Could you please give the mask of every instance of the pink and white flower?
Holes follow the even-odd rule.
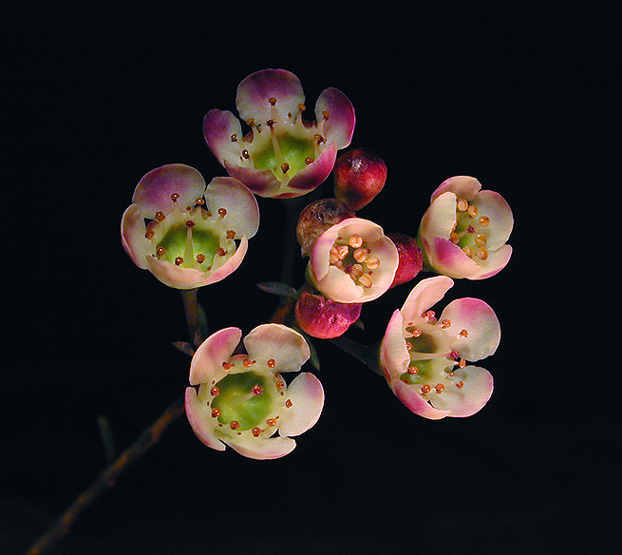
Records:
[[[290,372],[297,372],[310,356],[309,346],[301,334],[281,324],[263,324],[252,330],[243,340],[247,354],[233,354],[243,334],[240,329],[233,327],[223,329],[210,336],[199,346],[192,359],[189,380],[192,387],[187,388],[185,398],[186,415],[197,437],[207,446],[218,451],[225,451],[225,444],[244,456],[255,459],[275,459],[290,453],[297,444],[290,436],[298,436],[315,425],[323,409],[324,393],[320,381],[311,373],[301,372],[288,386],[280,374]]]
[[[506,244],[513,227],[513,214],[508,204],[499,193],[488,190],[481,190],[481,184],[476,178],[465,176],[458,176],[445,180],[432,194],[430,206],[422,218],[419,233],[419,237],[429,265],[438,273],[455,278],[465,278],[475,280],[483,279],[493,276],[503,269],[508,262],[512,252],[511,246]]]
[[[203,126],[205,139],[210,149],[231,176],[237,178],[256,194],[263,197],[284,198],[301,196],[313,190],[329,176],[335,163],[337,150],[350,145],[355,123],[355,112],[350,100],[337,88],[326,88],[315,103],[315,123],[303,120],[305,96],[299,79],[292,73],[283,69],[264,69],[248,76],[237,87],[236,106],[240,117],[252,130],[247,134],[243,133],[240,121],[231,112],[212,109],[205,116]]]
[[[482,300],[473,298],[463,298],[452,301],[437,319],[431,309],[453,285],[453,280],[445,276],[437,276],[422,280],[412,289],[401,310],[395,311],[389,323],[380,347],[380,363],[386,380],[397,397],[414,413],[429,419],[440,419],[447,416],[466,417],[475,414],[487,403],[493,391],[493,378],[487,370],[474,366],[466,366],[466,361],[477,361],[493,354],[500,343],[500,329],[499,322],[492,308]]]
[[[220,281],[237,269],[241,263],[248,248],[248,240],[257,233],[259,222],[259,212],[256,198],[242,183],[230,177],[218,177],[213,179],[207,187],[202,176],[195,168],[182,164],[170,164],[152,170],[141,179],[134,192],[133,202],[124,213],[121,224],[122,244],[128,254],[139,268],[148,270],[159,280],[168,286],[180,289],[192,289]]]
[[[399,264],[399,255],[394,243],[385,235],[382,227],[369,220],[358,218],[347,218],[329,228],[316,239],[311,249],[308,274],[313,285],[326,297],[340,303],[361,303],[371,301],[379,297],[388,290],[392,283]]]

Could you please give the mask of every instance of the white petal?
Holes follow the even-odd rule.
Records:
[[[196,435],[204,444],[213,449],[220,451],[225,451],[225,445],[215,436],[212,424],[213,419],[208,411],[207,407],[198,397],[195,389],[191,387],[186,389],[185,400],[185,408],[188,420]]]
[[[220,379],[223,373],[222,362],[228,362],[234,350],[239,343],[242,334],[240,328],[230,327],[218,331],[207,338],[197,349],[192,359],[191,363],[189,380],[191,385],[196,385],[202,383],[208,383],[213,379]]]
[[[444,297],[445,293],[455,284],[451,278],[444,276],[436,276],[421,280],[412,290],[408,296],[401,310],[404,321],[407,324],[412,321],[415,325],[422,320],[421,315],[428,310]]]
[[[269,460],[282,457],[290,453],[296,446],[296,442],[290,438],[277,436],[269,438],[259,438],[243,437],[232,439],[227,439],[227,444],[238,453],[246,457],[259,460]]]
[[[244,339],[244,344],[250,357],[265,365],[267,361],[271,359],[275,361],[275,366],[271,369],[276,373],[298,371],[303,364],[310,358],[310,348],[303,336],[294,330],[281,324],[270,323],[260,325],[252,330]]]
[[[307,372],[298,375],[287,388],[287,398],[292,401],[292,406],[284,409],[281,413],[281,421],[279,427],[279,434],[286,436],[296,436],[301,434],[315,425],[318,420],[323,408],[325,396],[321,383],[316,376]]]

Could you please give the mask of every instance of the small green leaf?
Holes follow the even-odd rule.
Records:
[[[273,294],[277,295],[296,299],[298,298],[298,294],[295,288],[291,286],[284,283],[278,282],[264,282],[256,284],[258,288],[267,293]]]

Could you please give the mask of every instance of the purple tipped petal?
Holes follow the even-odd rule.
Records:
[[[192,428],[199,440],[209,447],[218,451],[225,451],[225,445],[216,437],[211,421],[211,416],[207,411],[207,406],[198,397],[195,389],[191,387],[186,389],[185,398],[185,409],[188,420]]]
[[[456,176],[446,180],[432,193],[431,202],[432,202],[439,196],[447,191],[451,191],[457,196],[469,201],[473,200],[481,189],[481,183],[475,178],[468,176]]]
[[[337,146],[333,143],[329,143],[322,151],[316,160],[298,172],[288,183],[289,188],[301,192],[297,194],[303,194],[315,188],[326,180],[330,174],[334,166],[337,152]]]
[[[328,142],[334,142],[338,149],[346,148],[350,144],[354,130],[356,121],[355,112],[352,104],[346,95],[338,89],[334,88],[327,88],[321,94],[316,103],[315,109],[316,119],[318,126],[324,119],[324,113],[328,113],[328,119],[324,121],[322,130]]]
[[[219,379],[223,372],[222,362],[227,362],[240,341],[242,333],[239,328],[229,327],[216,332],[206,339],[197,349],[192,359],[190,370],[189,381],[191,385],[195,385],[203,383],[208,383],[213,379]]]
[[[281,415],[282,419],[279,428],[279,434],[286,436],[296,436],[301,434],[315,425],[318,420],[323,408],[325,398],[323,389],[321,384],[317,377],[310,373],[305,372],[298,375],[292,382],[287,389],[287,396],[292,402],[292,406],[285,409]]]
[[[498,318],[492,308],[482,300],[474,298],[463,298],[452,301],[445,309],[439,320],[448,319],[451,323],[446,332],[451,334],[456,333],[456,339],[452,346],[459,352],[460,356],[470,361],[476,361],[491,355],[496,351],[500,342],[501,331]],[[466,330],[467,336],[460,335],[461,330]]]
[[[157,211],[168,213],[172,212],[177,206],[194,206],[196,199],[202,197],[205,189],[205,182],[202,176],[195,168],[182,164],[168,164],[155,169],[149,172],[141,179],[136,188],[132,200],[141,207],[146,217],[154,219]],[[179,195],[176,201],[172,200],[171,195]]]
[[[227,211],[222,220],[227,229],[235,230],[237,236],[245,235],[250,239],[256,234],[259,224],[259,210],[256,198],[246,186],[236,179],[228,177],[215,177],[208,186],[204,195],[209,209],[215,214],[221,207]]]
[[[389,322],[381,344],[380,353],[380,362],[382,367],[385,371],[385,377],[387,372],[391,378],[391,380],[406,371],[410,358],[404,337],[404,323],[402,315],[400,311],[396,310],[393,314]]]
[[[290,453],[296,446],[295,440],[289,438],[276,436],[271,438],[242,438],[228,439],[227,442],[230,447],[240,454],[246,457],[258,460],[269,460],[282,457]]]
[[[240,154],[241,147],[239,146],[243,137],[240,121],[229,111],[224,111],[212,109],[205,116],[203,122],[203,130],[204,136],[209,148],[222,165],[224,166],[226,160],[232,161],[237,160]],[[234,142],[232,138],[236,139]]]
[[[302,335],[294,330],[281,324],[270,323],[260,325],[252,330],[244,339],[244,344],[250,357],[264,364],[272,358],[275,362],[274,371],[279,373],[297,371],[310,357],[310,348]]]
[[[141,208],[136,204],[131,204],[125,211],[122,218],[121,227],[121,233],[122,245],[127,253],[139,268],[144,269],[148,267],[146,261],[146,254],[150,247],[149,241],[145,236],[145,227],[144,218]]]
[[[263,121],[270,119],[272,111],[272,107],[269,99],[276,99],[275,107],[280,114],[298,113],[298,105],[304,103],[305,97],[300,81],[293,73],[282,69],[266,69],[255,72],[244,79],[239,85],[237,90],[236,105],[241,118],[246,121],[250,118],[254,118]]]
[[[226,162],[225,167],[230,176],[235,178],[240,181],[255,194],[264,197],[273,197],[278,194],[281,185],[271,170],[262,170],[244,167],[231,163]]]
[[[411,386],[406,384],[400,380],[394,380],[392,383],[392,388],[395,394],[406,407],[414,413],[426,418],[434,420],[442,419],[450,414],[450,410],[438,410],[434,408]]]
[[[445,294],[454,284],[453,280],[445,276],[437,276],[421,280],[411,291],[406,300],[401,310],[402,316],[405,322],[416,322],[422,319],[421,315],[443,298]]]
[[[460,247],[447,239],[440,238],[436,238],[433,243],[429,259],[435,270],[446,275],[456,278],[478,279],[478,276],[482,274],[482,267],[472,259],[468,257]]]
[[[458,369],[454,370],[454,381],[463,383],[462,388],[457,388],[453,384],[446,387],[442,394],[435,396],[434,403],[436,409],[450,411],[450,416],[455,417],[467,417],[472,415],[479,411],[487,402],[490,398],[494,387],[492,375],[486,370],[482,368],[472,366],[468,366],[462,369]]]

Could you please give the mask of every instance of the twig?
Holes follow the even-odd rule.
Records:
[[[139,438],[131,445],[107,468],[101,473],[91,486],[81,493],[67,509],[48,530],[38,540],[28,551],[26,555],[39,555],[68,533],[77,517],[103,493],[109,488],[113,486],[121,473],[133,462],[141,456],[157,442],[167,427],[179,417],[184,411],[184,404],[183,397],[180,397],[166,409],[162,415],[149,427],[143,431]]]

